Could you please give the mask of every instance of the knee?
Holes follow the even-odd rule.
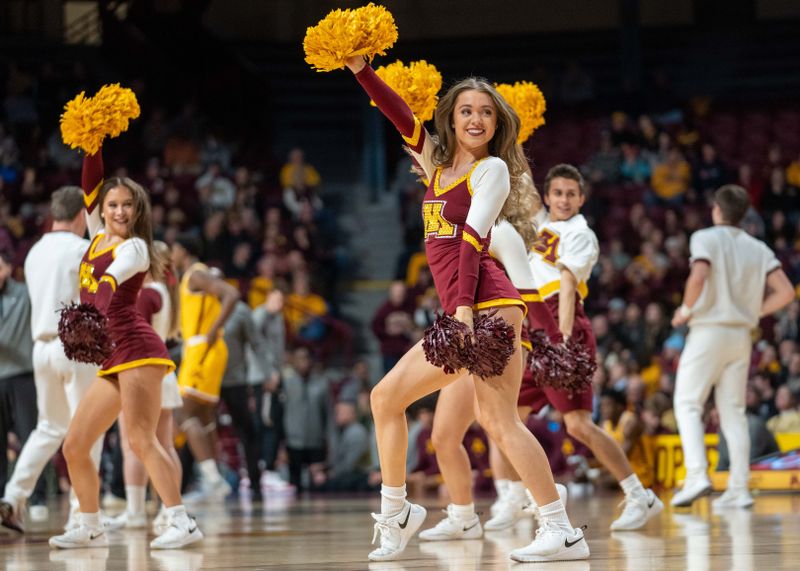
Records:
[[[438,426],[434,426],[431,436],[431,443],[437,454],[455,449],[461,446],[463,438],[463,434],[457,434],[456,431],[444,429],[439,429]]]
[[[582,418],[575,418],[565,417],[565,426],[567,434],[582,443],[585,443],[589,441],[594,430],[599,430],[590,420],[586,420]]]
[[[153,438],[149,435],[140,430],[131,430],[128,435],[128,444],[132,452],[142,461],[146,457],[153,445]]]
[[[396,395],[393,395],[391,390],[387,389],[388,383],[378,383],[373,389],[370,395],[370,402],[373,415],[378,418],[393,414],[404,413],[404,407],[399,404]]]
[[[68,433],[62,445],[62,452],[67,463],[71,464],[80,459],[81,457],[88,456],[88,449],[84,444],[81,438],[72,433]]]

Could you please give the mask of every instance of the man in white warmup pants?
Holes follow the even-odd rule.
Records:
[[[34,376],[37,394],[38,422],[21,452],[0,504],[0,516],[4,527],[23,532],[22,517],[26,501],[30,496],[37,480],[47,463],[60,447],[66,435],[70,421],[81,399],[96,377],[97,366],[80,364],[68,360],[57,332],[60,307],[79,300],[79,270],[82,258],[90,243],[83,237],[86,231],[83,191],[78,187],[63,187],[53,193],[51,200],[52,231],[44,235],[31,249],[25,261],[25,275],[31,301],[31,328],[34,341],[33,354]],[[92,450],[92,457],[98,467],[102,449],[102,438]]]
[[[690,331],[678,366],[674,403],[687,474],[684,486],[673,498],[672,506],[688,506],[698,498],[711,492],[702,421],[703,408],[713,388],[722,430],[730,450],[730,475],[726,492],[713,502],[715,508],[748,508],[754,503],[748,489],[750,440],[745,412],[745,393],[752,348],[750,331],[757,326],[760,318],[779,310],[794,299],[794,289],[773,252],[763,243],[753,238],[738,226],[750,206],[746,190],[736,185],[725,185],[715,192],[712,213],[713,227],[693,233],[690,244],[691,270],[685,289],[683,303],[676,312],[671,324],[676,327],[689,323]]]

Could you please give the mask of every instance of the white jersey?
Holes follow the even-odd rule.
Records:
[[[538,238],[528,256],[535,283],[541,297],[545,299],[559,292],[560,288],[561,270],[566,268],[574,275],[578,284],[577,290],[582,300],[588,295],[587,283],[593,267],[599,256],[599,244],[596,236],[590,228],[583,215],[578,214],[566,221],[551,221],[546,211],[542,209],[534,221],[538,231]]]
[[[762,242],[748,235],[744,230],[729,225],[720,225],[698,231],[693,234],[690,241],[690,261],[704,260],[710,263],[710,272],[699,298],[692,308],[690,326],[703,325],[720,325],[754,327],[758,324],[762,302],[764,298],[767,274],[782,267],[774,253]]]
[[[79,274],[82,258],[91,243],[69,231],[56,231],[47,233],[32,247],[25,260],[24,269],[31,302],[31,327],[33,340],[48,340],[57,336],[58,331],[59,311],[63,305],[79,301]]]
[[[171,302],[167,286],[163,283],[159,282],[148,282],[142,287],[153,289],[160,295],[162,303],[160,310],[151,316],[151,324],[156,333],[160,336],[162,340],[166,341],[169,333],[171,312]]]

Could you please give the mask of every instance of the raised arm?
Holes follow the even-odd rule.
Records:
[[[414,159],[423,169],[428,179],[432,176],[434,167],[431,159],[432,145],[429,135],[423,125],[413,114],[406,102],[385,83],[366,62],[363,57],[348,58],[347,66],[354,74],[359,83],[379,109],[394,125],[403,138]]]
[[[102,148],[93,155],[85,155],[83,160],[82,173],[82,188],[84,192],[84,199],[86,207],[86,212],[87,226],[92,239],[102,227],[102,221],[100,217],[100,208],[99,199],[100,189],[104,181],[104,169],[102,155]]]

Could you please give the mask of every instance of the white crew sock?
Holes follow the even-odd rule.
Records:
[[[217,466],[215,459],[211,458],[200,462],[198,464],[203,480],[208,483],[215,483],[222,479],[222,477]]]
[[[145,508],[146,486],[126,485],[125,489],[127,501],[127,513],[131,515],[139,515],[145,513]]]
[[[451,504],[452,508],[452,512],[454,516],[461,520],[466,522],[471,520],[475,518],[476,514],[475,513],[474,503],[471,503],[463,505]]]
[[[619,482],[620,486],[627,497],[642,497],[646,496],[646,492],[637,475],[634,473]]]
[[[566,513],[565,508],[560,499],[549,504],[539,507],[539,517],[541,522],[550,521],[555,523],[560,527],[572,533],[573,528]]]
[[[403,508],[406,496],[406,485],[404,484],[398,487],[393,487],[385,485],[381,485],[381,514],[387,516],[391,516],[400,512]]]
[[[91,529],[98,529],[101,527],[100,516],[100,511],[92,513],[79,512],[79,520],[80,524]]]

